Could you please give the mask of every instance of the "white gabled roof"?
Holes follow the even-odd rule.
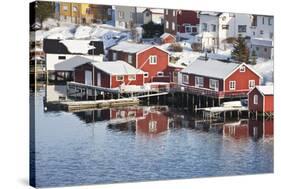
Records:
[[[267,86],[256,86],[256,87],[261,94],[266,95],[273,95],[273,85],[269,85]]]
[[[175,38],[172,34],[168,33],[164,33],[159,37],[162,39],[167,38],[165,37],[172,36],[174,38]]]
[[[80,56],[75,56],[73,57],[61,62],[54,65],[55,70],[72,71],[73,71],[75,67],[82,65],[89,62],[91,62],[94,60]]]
[[[197,75],[205,76],[214,78],[223,79],[227,77],[230,74],[237,68],[241,65],[240,64],[232,63],[227,63],[216,60],[209,59],[208,61],[197,59],[191,64],[180,72],[185,73],[187,73]]]
[[[94,47],[90,45],[90,40],[63,40],[59,42],[62,43],[67,47],[67,48],[70,53],[74,53],[75,55],[75,53],[84,54],[88,54],[88,52],[89,50],[94,48]]]
[[[170,53],[160,47],[154,46],[156,45],[147,44],[143,44],[135,43],[126,41],[122,41],[120,42],[116,45],[110,48],[112,50],[116,51],[120,51],[128,53],[139,53],[146,50],[147,49],[154,47],[155,47],[169,54]]]
[[[137,74],[141,74],[145,73],[141,70],[134,67],[123,61],[110,61],[108,62],[93,62],[92,65],[97,68],[109,74],[114,75],[124,75]]]
[[[269,47],[273,47],[273,41],[270,39],[256,38],[252,38],[251,40],[251,44],[253,45],[260,46]]]
[[[164,9],[150,8],[150,10],[152,13],[159,14],[164,14]]]
[[[219,16],[223,13],[218,12],[204,11],[200,11],[199,14],[202,15],[216,16]]]

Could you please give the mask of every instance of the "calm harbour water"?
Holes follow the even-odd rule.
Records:
[[[187,112],[181,111],[164,106],[136,107],[121,108],[98,111],[88,111],[76,113],[44,111],[43,100],[44,92],[36,93],[35,108],[35,151],[36,185],[42,187],[77,185],[124,182],[190,178],[216,176],[223,176],[247,174],[268,173],[273,173],[273,121],[254,121],[248,120],[232,121],[226,124],[220,124],[216,126],[211,126],[205,123],[201,123],[191,118]]]

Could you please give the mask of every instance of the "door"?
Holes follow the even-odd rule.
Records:
[[[93,85],[92,80],[93,82],[92,76],[92,74],[93,76],[92,71],[86,70],[85,73],[85,84],[88,85]]]
[[[97,74],[97,86],[101,86],[101,73],[99,71]]]

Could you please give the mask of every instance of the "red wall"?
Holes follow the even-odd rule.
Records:
[[[249,80],[255,80],[255,85],[259,85],[260,83],[259,79],[260,80],[259,76],[246,67],[246,68],[245,72],[240,72],[239,68],[238,70],[237,70],[230,76],[225,80],[225,92],[229,91],[232,92],[234,92],[229,90],[229,81],[236,81],[236,89],[235,91],[239,92],[239,90],[242,91],[249,91]]]
[[[78,67],[75,68],[74,73],[74,81],[76,82],[85,84],[85,72],[86,70],[91,71],[93,70],[93,66],[88,64],[83,64],[85,65],[82,65]]]
[[[254,89],[249,93],[248,98],[248,105],[249,111],[254,111],[263,112],[263,97],[257,89],[256,88]],[[256,106],[254,103],[254,95],[258,95],[258,103]]]
[[[138,60],[137,64],[137,68],[149,73],[149,77],[147,78],[145,78],[145,82],[150,82],[154,76],[157,76],[157,72],[162,71],[164,72],[167,68],[168,67],[169,57],[168,53],[165,52],[155,47],[153,47],[149,49],[139,54],[138,53],[137,60]],[[157,57],[157,64],[149,64],[149,56],[151,55],[156,55]]]
[[[181,14],[178,13],[177,18],[177,23],[180,27],[179,28],[179,32],[184,33],[185,31],[184,25],[182,24],[189,24],[193,26],[197,26],[195,25],[199,24],[199,18],[197,17],[197,13],[194,11],[181,11]]]
[[[264,111],[267,112],[273,112],[274,110],[274,99],[273,95],[266,95],[265,98],[265,102]]]
[[[97,81],[97,74],[100,73],[101,75],[101,87],[110,88],[110,75],[104,72],[103,71],[96,68],[94,70],[94,85],[98,86],[96,85],[98,84]]]
[[[129,76],[128,75],[124,75],[124,80],[122,81],[118,81],[116,80],[117,76],[113,75],[111,76],[112,78],[111,88],[119,87],[122,83],[125,83],[127,85],[143,85],[143,74],[137,74],[136,76],[136,80],[129,81],[128,78]]]
[[[234,126],[230,124],[231,125],[225,124],[223,127],[223,131],[225,136],[229,136],[234,138],[236,139],[247,138],[249,135],[249,129],[247,124],[234,125]]]

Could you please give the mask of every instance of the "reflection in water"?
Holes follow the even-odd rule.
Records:
[[[34,153],[30,154],[34,156],[37,187],[47,187],[73,185],[122,182],[136,181],[191,178],[200,177],[269,173],[273,172],[273,120],[246,120],[209,123],[196,117],[188,112],[166,106],[141,106],[84,111],[74,113],[57,111],[44,111],[43,105],[44,91],[36,94],[35,103],[35,138]],[[48,97],[60,97],[55,94]]]

